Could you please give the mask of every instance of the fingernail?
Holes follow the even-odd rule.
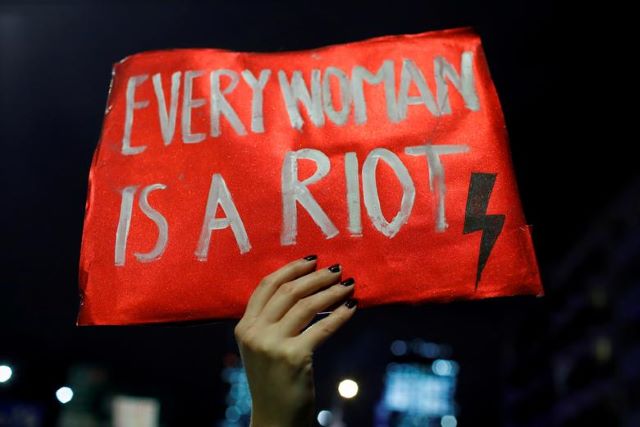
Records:
[[[339,283],[342,285],[346,287],[351,286],[355,283],[355,280],[353,278],[349,278]]]
[[[336,273],[340,272],[340,266],[339,264],[335,264],[329,267],[328,266],[328,270],[334,273]]]
[[[309,261],[315,260],[317,259],[317,255],[313,254],[312,255],[308,255],[303,258],[304,260]]]
[[[349,299],[345,302],[345,306],[350,309],[355,307],[357,304],[358,303],[356,299]]]

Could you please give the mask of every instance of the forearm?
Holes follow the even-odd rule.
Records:
[[[251,427],[312,427],[314,423],[315,394],[312,363],[313,353],[317,346],[331,335],[354,314],[355,300],[348,300],[353,291],[354,279],[340,280],[341,267],[337,264],[316,271],[316,256],[309,256],[287,265],[264,278],[251,296],[244,315],[235,328],[235,335],[246,372],[252,399]],[[318,313],[347,300],[347,304],[338,305],[330,315],[320,320],[311,328],[306,328]]]

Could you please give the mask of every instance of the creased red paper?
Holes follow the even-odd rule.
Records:
[[[478,36],[466,28],[403,36],[392,36],[307,51],[276,53],[243,53],[209,49],[182,49],[135,54],[115,64],[101,138],[91,166],[80,265],[80,325],[135,324],[239,317],[259,279],[289,261],[308,254],[318,254],[320,267],[338,262],[343,266],[343,276],[356,278],[355,296],[362,307],[391,303],[416,303],[433,300],[472,299],[521,294],[543,294],[530,232],[520,205],[501,109]]]

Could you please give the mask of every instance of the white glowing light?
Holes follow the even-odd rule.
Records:
[[[356,396],[358,392],[358,384],[354,381],[350,379],[345,379],[340,382],[338,388],[339,393],[343,398],[350,399]]]
[[[317,420],[320,425],[325,426],[329,426],[332,420],[333,416],[333,414],[328,410],[322,410],[318,413],[317,417]]]
[[[13,374],[12,368],[10,366],[4,365],[0,365],[0,383],[4,383],[8,382],[11,378]]]
[[[68,387],[65,386],[58,389],[55,394],[57,399],[60,403],[65,404],[69,402],[73,399],[74,394],[72,389]]]
[[[441,418],[441,427],[456,427],[457,425],[457,420],[455,416],[450,415],[446,415]]]
[[[432,370],[436,375],[443,376],[447,376],[456,375],[458,366],[456,362],[447,360],[439,359],[433,362],[432,366]]]

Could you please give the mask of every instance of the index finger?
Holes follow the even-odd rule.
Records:
[[[312,325],[297,337],[293,338],[309,351],[312,352],[323,342],[331,336],[351,318],[356,310],[357,303],[357,299],[350,299],[334,310],[331,314]]]
[[[251,296],[245,310],[244,316],[248,316],[255,317],[259,315],[266,304],[281,284],[294,280],[313,271],[315,268],[318,256],[310,255],[291,262],[263,278]]]

